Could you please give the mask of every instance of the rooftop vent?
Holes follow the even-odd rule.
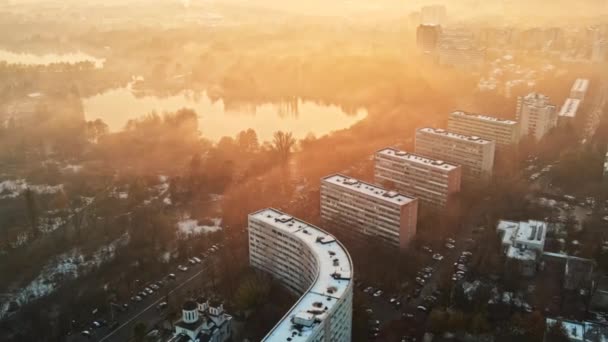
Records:
[[[397,195],[399,194],[395,191],[388,191],[382,195],[385,197],[392,198],[399,196]]]
[[[433,165],[437,165],[439,166],[444,164],[444,161],[440,160],[436,160],[432,162]]]
[[[278,217],[274,220],[282,223],[286,223],[294,219],[293,218],[293,217],[286,215],[282,215]]]
[[[348,178],[344,180],[344,184],[349,185],[354,185],[358,183],[359,182],[355,179],[351,178]]]
[[[407,152],[401,151],[397,151],[395,154],[398,156],[407,156],[408,154]]]

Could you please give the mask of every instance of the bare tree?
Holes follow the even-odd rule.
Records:
[[[283,163],[287,162],[289,158],[293,148],[297,142],[294,138],[292,133],[290,132],[276,131],[273,136],[273,148],[279,156],[281,162]]]

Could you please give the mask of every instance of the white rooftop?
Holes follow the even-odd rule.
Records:
[[[399,193],[395,191],[390,191],[372,184],[367,183],[356,179],[339,174],[335,174],[323,178],[321,182],[325,182],[336,185],[341,187],[350,189],[365,195],[387,202],[399,205],[404,205],[416,200],[416,198]]]
[[[565,102],[560,111],[559,116],[562,117],[574,118],[576,115],[581,101],[578,99],[571,98],[567,98]]]
[[[317,227],[283,213],[275,209],[268,208],[249,215],[299,239],[316,255],[318,263],[318,274],[314,282],[309,288],[287,313],[264,338],[265,341],[286,341],[289,337],[294,342],[307,340],[314,330],[326,316],[326,312],[330,311],[340,297],[343,296],[352,280],[353,272],[353,266],[350,256],[344,246],[331,235]],[[310,319],[312,313],[315,319],[310,326],[295,325],[291,320],[297,317],[296,321],[302,321]]]
[[[547,230],[547,223],[540,221],[531,220],[527,222],[520,222],[501,220],[496,229],[503,234],[501,243],[509,248],[506,251],[507,257],[523,260],[536,260],[538,253],[542,253],[544,248]]]
[[[487,144],[492,144],[493,141],[488,140],[475,136],[471,136],[459,134],[442,129],[438,129],[426,127],[427,128],[421,128],[416,131],[434,135],[443,136],[455,140],[465,141],[482,145]]]
[[[503,220],[501,220],[498,225],[498,230],[506,232],[502,240],[506,243],[505,237],[510,236],[510,240],[516,243],[524,243],[529,246],[543,248],[547,231],[547,223],[540,221],[530,220],[527,222],[518,222]],[[510,231],[508,235],[506,231]]]
[[[517,122],[512,120],[502,119],[490,116],[479,114],[469,113],[462,111],[455,111],[450,114],[452,116],[465,117],[473,119],[476,119],[480,121],[484,121],[498,123],[506,125],[517,125]]]
[[[589,80],[587,79],[577,78],[579,79],[576,79],[571,89],[571,91],[580,92],[585,92],[588,90],[589,84]]]
[[[388,147],[375,152],[378,155],[383,155],[395,157],[409,162],[421,164],[432,167],[437,169],[450,171],[456,169],[460,167],[459,165],[428,157],[423,156],[416,154],[403,151],[394,148]]]

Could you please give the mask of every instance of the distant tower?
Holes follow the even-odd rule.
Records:
[[[440,38],[441,32],[441,26],[437,25],[427,24],[420,24],[417,29],[417,44],[419,48],[425,52],[430,52],[434,51],[437,47]]]
[[[441,5],[433,5],[429,6],[425,6],[421,8],[421,14],[420,16],[421,24],[425,24],[444,25],[447,19],[447,11],[445,6]]]

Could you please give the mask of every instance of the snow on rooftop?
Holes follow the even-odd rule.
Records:
[[[535,260],[538,254],[543,252],[547,230],[547,223],[539,221],[531,220],[527,222],[519,222],[500,220],[496,230],[502,234],[502,241],[503,246],[508,246],[506,253],[508,257],[523,260]]]
[[[517,125],[517,122],[512,120],[502,119],[486,115],[471,113],[470,113],[463,111],[455,111],[450,114],[452,116],[465,117],[471,119],[475,119],[479,121],[483,121],[496,123],[513,126],[513,125]]]
[[[581,101],[578,99],[571,98],[567,98],[560,110],[559,116],[562,117],[574,118],[576,115]]]
[[[292,342],[305,341],[320,327],[320,321],[326,318],[326,313],[331,311],[338,301],[352,285],[353,265],[350,256],[344,246],[331,235],[317,227],[293,217],[287,215],[277,210],[269,208],[257,212],[250,215],[251,217],[262,221],[299,239],[315,254],[318,262],[318,274],[314,282],[309,288],[267,335],[263,340],[268,341],[286,341],[290,337]],[[296,317],[303,320],[308,317],[308,313],[313,313],[315,317],[314,323],[310,326],[297,325],[292,322]]]
[[[438,129],[426,127],[427,128],[421,128],[416,131],[421,132],[438,136],[443,136],[450,139],[470,142],[475,143],[482,145],[494,143],[492,141],[481,138],[477,136],[471,136],[459,134],[442,129]]]
[[[377,155],[382,155],[394,157],[410,162],[426,165],[438,169],[451,171],[460,167],[461,166],[454,164],[437,159],[432,158],[408,152],[402,151],[391,147],[387,147],[376,152]]]
[[[587,91],[589,86],[589,80],[587,79],[577,78],[579,79],[576,79],[571,89],[571,91],[576,92],[583,92],[583,93]]]
[[[399,205],[405,205],[417,199],[394,191],[389,191],[377,186],[352,178],[339,174],[335,174],[323,178],[322,181],[328,183],[353,190],[359,193],[387,202]]]

